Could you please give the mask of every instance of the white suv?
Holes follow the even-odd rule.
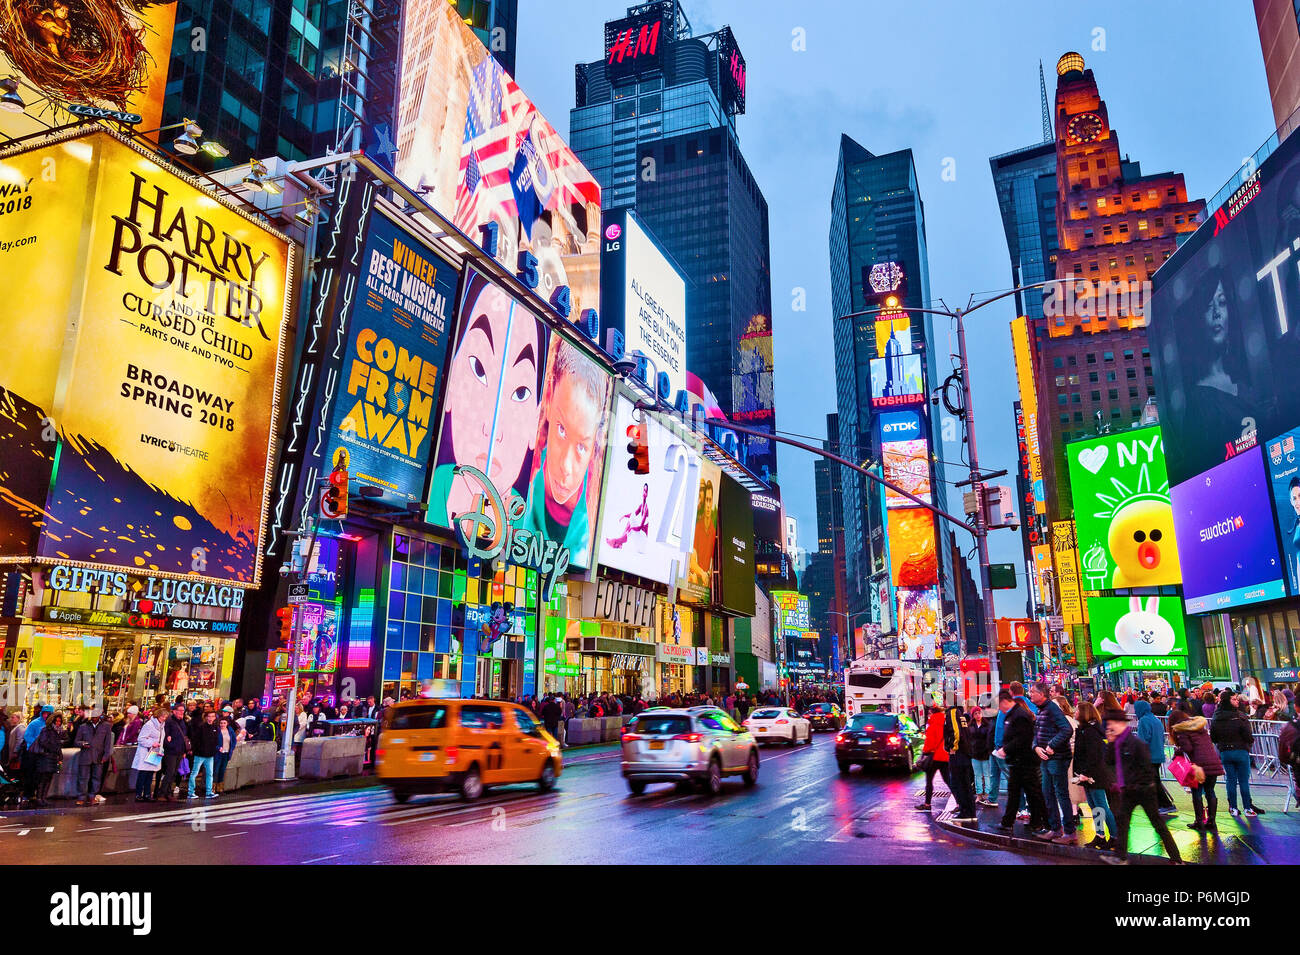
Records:
[[[641,713],[625,730],[622,736],[622,773],[633,795],[640,795],[651,782],[696,783],[706,794],[715,795],[721,791],[723,776],[740,774],[746,787],[753,786],[757,780],[759,765],[758,749],[753,735],[722,710],[712,707],[693,707],[688,709],[658,709]]]

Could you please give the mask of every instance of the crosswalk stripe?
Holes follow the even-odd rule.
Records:
[[[352,808],[358,809],[391,804],[387,801],[377,799],[303,802],[283,806],[261,807],[242,812],[229,812],[217,816],[209,815],[195,816],[209,823],[246,822],[251,825],[260,825],[308,815],[332,814],[337,811]]]
[[[244,810],[256,805],[281,804],[306,801],[319,798],[338,798],[342,795],[353,797],[361,795],[375,795],[388,793],[386,787],[369,787],[361,790],[352,790],[345,794],[328,792],[298,795],[267,797],[222,804],[209,804],[205,806],[192,806],[159,812],[144,812],[124,816],[110,817],[103,821],[110,822],[152,821],[160,822],[183,818],[188,820],[196,809],[202,808],[215,813]]]

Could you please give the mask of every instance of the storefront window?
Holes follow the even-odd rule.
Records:
[[[1227,647],[1220,615],[1203,617],[1203,635],[1206,652],[1207,673],[1202,678],[1228,680],[1230,671]]]
[[[1253,645],[1253,636],[1246,626],[1246,618],[1234,616],[1230,618],[1233,631],[1233,641],[1237,658],[1238,670],[1243,676],[1252,672],[1258,668],[1256,662],[1258,651]]]
[[[1289,667],[1294,665],[1295,659],[1293,651],[1293,634],[1288,627],[1283,612],[1274,612],[1272,616],[1272,628],[1279,667]]]
[[[1262,615],[1246,619],[1248,632],[1261,649],[1265,668],[1274,668],[1278,666],[1277,657],[1272,636],[1272,628],[1267,615]]]

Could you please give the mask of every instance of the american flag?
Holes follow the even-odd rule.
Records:
[[[494,210],[505,221],[517,219],[519,212],[511,185],[511,176],[521,144],[527,139],[530,124],[537,109],[494,59],[488,56],[471,69],[470,90],[459,169],[455,225],[472,236],[479,225],[492,220]],[[599,202],[599,187],[562,139],[544,118],[538,116],[545,162],[557,184],[546,207],[568,213],[569,205]]]

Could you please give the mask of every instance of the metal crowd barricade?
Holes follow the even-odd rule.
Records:
[[[1287,769],[1285,782],[1276,778],[1284,769],[1280,762],[1278,750],[1278,739],[1285,722],[1250,719],[1253,741],[1250,754],[1253,773],[1252,783],[1266,785],[1285,784],[1288,788],[1288,803],[1294,798],[1300,807],[1300,795],[1295,792],[1295,779]],[[1165,727],[1166,733],[1165,741],[1166,759],[1160,770],[1161,778],[1172,779],[1167,766],[1175,753],[1167,715],[1157,717]]]

